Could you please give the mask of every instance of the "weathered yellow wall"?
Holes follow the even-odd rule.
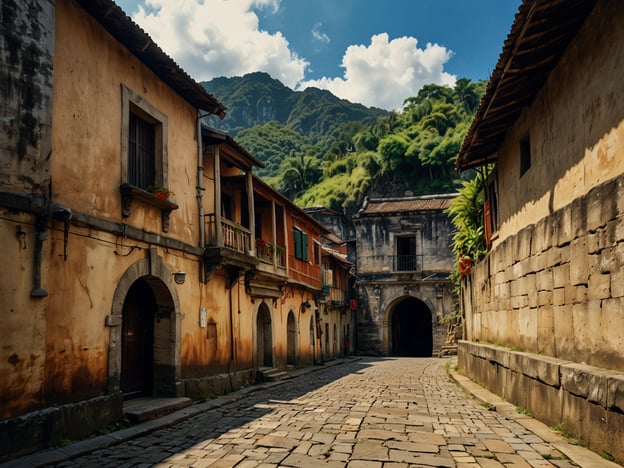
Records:
[[[179,353],[179,360],[169,357],[155,359],[156,364],[176,369],[175,392],[185,391],[181,382],[224,373],[251,370],[258,364],[254,342],[257,312],[262,299],[247,296],[242,275],[229,291],[227,275],[221,270],[214,271],[206,284],[202,283],[201,256],[191,247],[199,245],[201,227],[195,189],[197,181],[196,111],[115,41],[72,0],[56,1],[56,47],[51,166],[52,200],[68,207],[75,213],[66,240],[61,222],[48,219],[47,239],[43,243],[41,286],[50,294],[45,298],[31,299],[35,222],[34,217],[1,211],[0,240],[5,248],[4,262],[15,267],[2,269],[0,287],[7,333],[3,333],[0,388],[0,419],[17,416],[38,408],[88,399],[119,392],[119,363],[111,362],[121,345],[114,340],[120,329],[120,312],[124,297],[116,297],[120,285],[134,280],[135,269],[145,275],[144,265],[150,261],[156,263],[159,292],[172,298],[166,305],[178,305],[169,342],[154,353]],[[168,185],[179,208],[171,213],[168,233],[162,232],[160,210],[134,200],[128,219],[121,215],[121,165],[122,83],[168,117]],[[296,292],[287,298],[267,301],[273,321],[273,353],[276,367],[285,367],[287,350],[287,316],[293,310],[297,324],[297,362],[307,364],[313,361],[309,332],[309,311],[299,311],[302,300],[314,301],[312,292],[295,286]],[[214,172],[210,156],[205,158],[204,213],[214,213]],[[154,245],[126,234],[124,225],[162,236]],[[104,220],[119,223],[119,234],[98,229]],[[156,245],[168,239],[186,244],[186,251]],[[185,284],[174,284],[169,275],[182,270],[187,273]],[[309,270],[309,283],[318,284],[318,265]],[[200,326],[200,308],[206,308],[207,327]],[[309,242],[318,235],[318,227],[309,227]],[[94,225],[86,226],[84,214]]]
[[[197,175],[196,110],[160,80],[136,58],[104,32],[96,21],[89,16],[72,0],[57,1],[57,16],[51,170],[53,180],[52,199],[86,213],[139,226],[151,232],[161,233],[161,224],[159,210],[134,201],[130,218],[123,219],[121,215],[121,199],[119,189],[121,182],[121,148],[121,84],[125,85],[168,117],[168,184],[180,209],[171,212],[169,236],[197,245],[199,237],[187,226],[196,224],[198,208],[195,193]]]
[[[620,79],[624,60],[624,30],[621,26],[624,19],[624,12],[618,2],[600,2],[570,45],[531,106],[524,111],[498,152],[499,230],[494,245],[525,226],[531,224],[565,206],[597,185],[624,172],[624,81]],[[531,168],[520,178],[519,139],[529,134],[531,143]]]
[[[46,327],[44,302],[39,299],[31,299],[34,232],[34,221],[30,215],[17,215],[0,209],[0,216],[5,222],[0,223],[0,241],[2,245],[4,267],[0,269],[0,296],[2,300],[3,325],[0,367],[0,409],[0,418],[4,418],[11,414],[13,407],[17,411],[38,403],[42,385],[45,360],[45,345]]]

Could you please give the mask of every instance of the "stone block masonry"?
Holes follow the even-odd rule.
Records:
[[[616,336],[606,328],[624,330],[624,310],[612,305],[624,296],[624,214],[617,209],[624,204],[624,176],[619,176],[593,189],[585,196],[532,225],[505,239],[492,250],[486,259],[473,267],[472,273],[464,286],[464,306],[469,315],[467,337],[472,341],[499,343],[533,353],[545,352],[544,343],[550,340],[554,345],[546,347],[549,355],[574,362],[583,362],[593,366],[624,371],[624,338]],[[592,213],[608,216],[599,221]],[[479,328],[471,324],[486,324]]]
[[[485,260],[474,266],[471,275],[464,284],[463,297],[469,342],[461,342],[459,349],[459,368],[462,373],[492,390],[515,405],[525,408],[537,418],[550,425],[564,424],[565,430],[595,451],[610,453],[621,463],[624,459],[624,363],[624,184],[624,176],[619,176],[595,188],[582,197],[496,245]]]
[[[570,434],[594,451],[609,453],[620,463],[624,460],[624,448],[621,443],[624,438],[624,372],[617,372],[560,359],[528,353],[514,351],[498,346],[460,341],[459,345],[458,364],[461,372],[476,382],[487,387],[502,398],[528,411],[536,418],[550,426],[561,425],[566,433]]]

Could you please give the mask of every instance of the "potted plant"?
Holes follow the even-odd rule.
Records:
[[[163,200],[167,200],[171,195],[175,194],[165,186],[159,184],[155,184],[147,187],[146,191],[151,194],[155,197]]]

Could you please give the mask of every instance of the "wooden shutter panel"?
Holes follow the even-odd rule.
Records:
[[[309,260],[308,255],[308,249],[307,234],[301,231],[302,256],[302,260],[307,261]]]
[[[297,230],[298,229],[293,229],[294,242],[295,248],[295,257],[299,259],[302,258],[301,247],[302,249],[301,235],[301,231]]]

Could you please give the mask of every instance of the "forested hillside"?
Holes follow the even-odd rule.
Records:
[[[243,146],[268,166],[256,173],[301,206],[321,205],[352,216],[359,208],[366,195],[402,195],[408,189],[416,195],[456,191],[459,185],[459,178],[453,169],[455,158],[485,89],[486,82],[473,82],[464,78],[457,80],[454,88],[432,84],[424,86],[416,96],[407,97],[400,113],[368,108],[338,99],[329,92],[316,89],[294,92],[262,72],[239,78],[220,78],[204,84],[208,90],[220,99],[229,109],[229,116],[221,122],[211,121],[211,125],[230,131]]]
[[[201,84],[227,106],[227,117],[222,121],[213,117],[209,119],[209,124],[228,132],[236,137],[241,130],[272,121],[276,121],[313,140],[331,131],[338,126],[348,121],[358,121],[372,123],[379,117],[389,113],[381,109],[370,108],[338,98],[328,91],[312,88],[308,88],[303,91],[294,91],[264,72],[254,72],[241,77],[225,78],[216,78]]]

